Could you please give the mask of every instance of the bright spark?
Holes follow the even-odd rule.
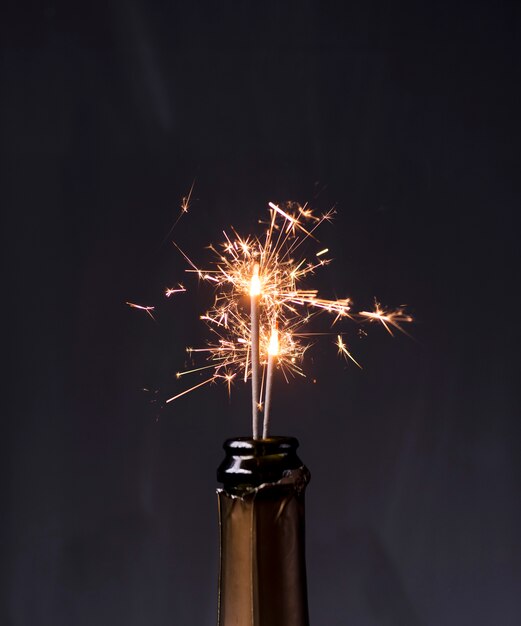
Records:
[[[155,307],[153,306],[145,306],[129,302],[124,303],[129,306],[129,307],[145,311],[155,322],[155,319],[152,313],[153,310],[154,312]]]
[[[195,178],[192,183],[191,187],[187,195],[182,197],[181,204],[181,214],[186,213],[188,213],[188,211],[190,207],[191,199],[193,191],[195,184]]]
[[[180,212],[178,216],[175,220],[173,224],[164,238],[161,244],[162,246],[170,236],[174,230],[180,220],[184,214],[188,213],[190,206],[192,195],[194,188],[196,180],[194,179],[187,195],[181,198],[180,208]]]
[[[360,317],[372,322],[376,321],[380,322],[391,336],[393,336],[392,327],[407,335],[409,334],[403,329],[402,324],[412,322],[413,318],[405,312],[405,308],[402,306],[395,310],[387,310],[381,307],[380,303],[375,300],[375,309],[371,312],[363,311],[359,313]]]
[[[186,292],[187,291],[185,287],[180,283],[179,283],[177,288],[167,288],[165,291],[165,297],[169,297],[176,293]]]
[[[347,358],[351,359],[361,370],[362,366],[356,361],[352,355],[348,350],[341,336],[342,335],[338,335],[336,344],[338,348],[338,352],[339,354],[344,356],[347,361]]]

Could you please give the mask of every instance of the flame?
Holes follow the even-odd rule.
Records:
[[[261,295],[261,284],[259,276],[259,264],[256,262],[250,284],[250,296],[253,297]]]
[[[269,341],[267,352],[269,356],[278,356],[279,352],[279,336],[278,331],[275,327],[272,331]]]

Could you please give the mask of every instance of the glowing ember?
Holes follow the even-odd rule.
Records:
[[[166,297],[170,297],[176,293],[186,292],[186,290],[183,285],[179,283],[177,288],[167,288],[165,291],[165,295]]]
[[[401,325],[403,323],[409,323],[413,321],[413,318],[405,312],[404,307],[401,307],[393,311],[388,311],[382,308],[381,307],[380,303],[375,301],[375,310],[372,312],[363,311],[359,313],[359,316],[366,319],[371,322],[374,321],[379,321],[392,336],[393,334],[391,326],[403,333],[408,335]]]
[[[336,344],[338,348],[338,354],[343,355],[346,359],[348,358],[352,360],[360,369],[362,369],[361,365],[357,362],[348,350],[347,347],[344,342],[341,335],[338,335]]]
[[[207,369],[212,373],[208,378],[168,400],[169,402],[208,383],[222,380],[227,386],[229,393],[236,377],[246,381],[252,377],[252,329],[249,302],[255,299],[258,303],[259,364],[265,370],[268,364],[273,329],[277,329],[277,366],[287,381],[291,376],[304,375],[302,368],[303,355],[310,344],[305,339],[312,334],[304,331],[312,318],[323,313],[332,315],[332,325],[345,318],[361,321],[380,322],[389,333],[393,335],[391,327],[404,332],[401,324],[413,321],[403,308],[393,311],[384,310],[377,302],[373,312],[352,313],[350,298],[331,300],[319,297],[318,290],[302,288],[302,282],[331,261],[326,256],[329,251],[326,247],[315,253],[315,262],[297,255],[304,241],[315,240],[315,231],[323,222],[331,220],[334,212],[330,211],[318,217],[306,206],[290,203],[282,207],[269,202],[270,217],[265,233],[261,238],[253,236],[242,237],[233,228],[230,235],[224,231],[224,241],[218,246],[209,246],[216,258],[209,269],[201,269],[180,249],[190,267],[187,272],[197,274],[198,278],[213,285],[216,291],[213,306],[201,316],[215,337],[205,348],[187,349],[190,355],[205,354],[208,364],[178,374],[178,377]],[[339,353],[361,367],[348,350],[342,338],[338,333],[336,345]],[[186,290],[180,284],[178,289],[167,290],[167,295]]]
[[[155,322],[155,319],[152,313],[152,311],[154,311],[155,306],[145,306],[130,302],[126,302],[127,305],[132,308],[145,311]]]

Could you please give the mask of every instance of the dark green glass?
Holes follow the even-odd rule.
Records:
[[[216,474],[223,486],[218,492],[220,539],[220,565],[218,611],[218,626],[309,626],[305,558],[304,513],[304,492],[310,477],[309,472],[296,454],[298,440],[290,437],[271,437],[266,439],[236,438],[224,442],[225,457]]]

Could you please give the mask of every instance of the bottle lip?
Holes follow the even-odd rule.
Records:
[[[266,438],[253,439],[252,437],[246,436],[227,439],[222,446],[224,450],[239,456],[244,455],[256,457],[290,452],[294,451],[300,446],[297,438],[289,436],[273,436]]]

